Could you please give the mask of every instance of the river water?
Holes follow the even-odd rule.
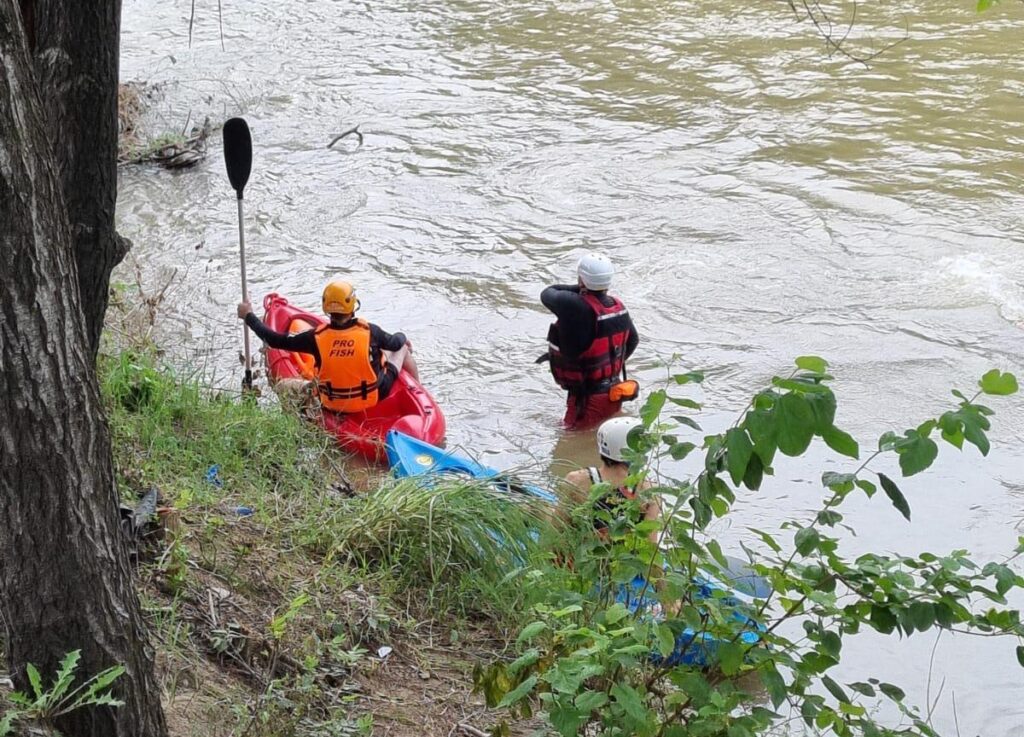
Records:
[[[831,360],[840,404],[837,422],[869,447],[884,430],[908,427],[950,406],[953,386],[968,391],[991,366],[1024,374],[1024,4],[1007,2],[979,17],[968,0],[863,7],[852,37],[860,51],[908,37],[867,66],[829,55],[810,24],[794,22],[784,3],[747,4],[587,1],[494,3],[465,0],[377,3],[324,0],[224,2],[222,50],[216,3],[199,1],[189,47],[189,1],[124,0],[122,78],[162,84],[149,119],[156,131],[244,113],[253,131],[256,163],[246,197],[250,288],[256,300],[273,290],[312,308],[326,279],[342,273],[358,285],[366,318],[411,336],[424,379],[449,419],[449,445],[469,448],[495,466],[548,464],[553,457],[588,462],[592,435],[566,435],[558,426],[563,400],[534,358],[543,350],[548,317],[537,299],[543,285],[573,280],[574,259],[587,248],[606,251],[620,267],[613,290],[625,298],[643,339],[631,368],[647,387],[675,369],[705,369],[703,426],[716,431],[730,423],[751,394],[805,353]],[[239,295],[235,209],[217,141],[199,168],[179,173],[138,166],[122,170],[118,218],[149,288],[177,270],[157,327],[172,356],[226,385],[238,386],[240,330],[233,312]],[[990,457],[944,449],[931,472],[902,482],[914,513],[910,525],[882,498],[850,503],[851,554],[869,549],[910,553],[968,548],[978,560],[1000,559],[1014,547],[1024,519],[1024,408],[1017,397],[991,401],[997,411]],[[916,703],[935,702],[931,721],[947,734],[1007,737],[1024,734],[1024,675],[1009,644],[962,636],[915,636],[903,642],[863,634],[849,641],[838,680],[877,676],[903,685]],[[713,530],[728,550],[750,537],[746,526],[772,527],[817,508],[821,470],[851,470],[818,448],[803,462],[781,461],[759,494],[742,494],[731,522]],[[357,123],[366,137],[325,148],[333,136]]]

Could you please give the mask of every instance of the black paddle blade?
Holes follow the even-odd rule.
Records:
[[[243,118],[236,117],[226,121],[223,127],[224,156],[229,180],[239,199],[243,197],[243,191],[250,176],[252,161],[252,142],[249,127]]]

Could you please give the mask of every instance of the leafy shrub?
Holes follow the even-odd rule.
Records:
[[[667,737],[752,737],[776,728],[788,709],[811,728],[845,737],[935,736],[933,729],[896,686],[876,679],[841,684],[828,673],[841,661],[844,638],[864,630],[907,636],[936,628],[1024,638],[1019,611],[1007,607],[1006,594],[1024,581],[1005,561],[978,564],[964,551],[913,556],[866,554],[850,559],[842,554],[843,503],[854,494],[886,498],[909,521],[911,506],[894,479],[870,467],[881,455],[896,454],[903,477],[924,472],[938,456],[938,440],[959,449],[966,442],[988,454],[991,408],[977,402],[981,395],[1002,396],[1017,392],[1016,378],[993,370],[983,376],[973,397],[954,390],[955,407],[898,435],[888,431],[849,473],[823,473],[824,500],[811,522],[785,524],[789,538],[752,528],[765,547],[748,551],[750,573],[765,584],[746,596],[729,594],[729,587],[743,589],[734,566],[705,532],[713,519],[728,516],[740,489],[758,490],[777,455],[802,456],[816,437],[840,455],[859,462],[862,450],[854,438],[835,426],[836,400],[825,360],[807,355],[796,360],[796,371],[759,392],[728,430],[703,439],[704,468],[693,478],[653,488],[644,493],[675,501],[658,522],[632,522],[640,516],[626,513],[617,518],[606,541],[587,535],[571,550],[572,567],[536,566],[525,575],[530,589],[546,596],[535,608],[536,619],[520,631],[521,657],[477,668],[474,681],[491,707],[508,708],[513,716],[529,716],[538,707],[560,735]],[[631,471],[634,483],[665,458],[681,460],[698,448],[679,437],[681,427],[700,428],[687,411],[701,408],[694,400],[662,390],[652,393],[641,412],[646,431],[634,444]],[[874,718],[879,701],[891,702],[904,719],[901,727],[884,726]],[[676,386],[703,380],[700,373],[673,376]],[[652,529],[662,535],[660,546],[647,541]],[[494,734],[510,733],[504,720]],[[1018,658],[1024,666],[1024,647],[1017,646]]]

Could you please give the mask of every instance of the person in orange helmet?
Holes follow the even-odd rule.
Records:
[[[352,284],[342,280],[333,280],[325,287],[322,300],[323,310],[331,318],[327,324],[293,335],[279,333],[268,327],[254,314],[250,303],[244,301],[238,305],[238,315],[261,340],[272,348],[313,355],[317,375],[312,384],[303,380],[303,388],[312,388],[322,407],[335,412],[358,412],[372,407],[388,395],[402,368],[419,382],[418,368],[413,358],[411,344],[402,332],[390,334],[378,326],[355,317],[359,302]]]

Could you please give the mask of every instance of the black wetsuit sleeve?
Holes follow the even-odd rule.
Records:
[[[554,285],[544,289],[541,294],[541,303],[557,316],[559,325],[559,346],[563,354],[570,358],[574,358],[586,350],[594,340],[595,334],[594,312],[580,294],[578,286],[564,285]]]
[[[633,354],[639,343],[639,337],[637,329],[630,318],[630,324],[629,333],[625,348],[625,357],[628,358]]]
[[[278,333],[267,326],[253,313],[249,313],[245,320],[246,325],[265,343],[272,348],[309,354],[319,358],[318,350],[314,330],[309,330],[293,335]]]

